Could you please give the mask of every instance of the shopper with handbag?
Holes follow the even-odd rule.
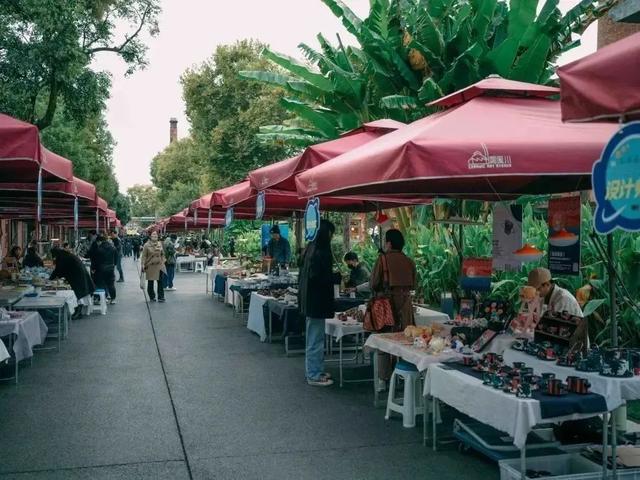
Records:
[[[416,266],[413,260],[406,256],[403,252],[405,241],[401,232],[396,229],[386,231],[384,253],[380,254],[372,272],[370,283],[373,296],[368,307],[367,315],[370,319],[370,330],[386,332],[393,331],[403,331],[408,325],[414,325],[414,313],[411,295],[411,291],[415,290],[417,278]],[[387,354],[379,354],[379,375],[382,380],[389,380],[392,373],[392,366],[391,357]],[[392,321],[388,320],[387,308],[385,304],[387,299],[391,311]]]
[[[326,220],[321,220],[316,239],[308,245],[303,257],[299,281],[299,308],[302,316],[306,318],[306,339],[305,368],[308,385],[319,386],[330,386],[334,382],[324,370],[324,355],[325,319],[334,317],[335,311],[334,290],[333,285],[340,282],[341,278],[340,273],[333,273],[333,256],[331,250],[331,239],[335,231],[334,225]]]

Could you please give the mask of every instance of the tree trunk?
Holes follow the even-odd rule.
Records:
[[[351,225],[351,214],[347,212],[344,216],[344,222],[343,239],[345,254],[351,250],[351,241],[350,237]]]

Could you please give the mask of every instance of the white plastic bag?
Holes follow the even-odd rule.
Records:
[[[145,273],[142,271],[141,270],[140,277],[140,288],[144,290],[146,282],[145,279]]]

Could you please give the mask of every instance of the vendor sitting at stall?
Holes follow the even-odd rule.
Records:
[[[539,267],[530,272],[528,278],[528,286],[534,287],[538,292],[543,301],[545,309],[550,311],[560,313],[565,312],[574,316],[583,317],[583,313],[575,297],[569,291],[558,286],[552,280],[551,273],[547,268]]]
[[[29,268],[38,267],[43,267],[44,265],[42,258],[38,254],[34,246],[29,246],[23,260],[23,267]]]
[[[270,231],[271,237],[264,251],[265,255],[273,259],[272,265],[288,265],[291,260],[291,252],[290,245],[287,239],[283,238],[281,235],[280,229],[278,225],[273,225]]]
[[[348,292],[356,292],[365,295],[369,293],[370,289],[362,287],[358,289],[359,286],[364,286],[368,287],[371,274],[366,264],[362,262],[359,262],[357,254],[354,252],[347,252],[344,257],[343,260],[350,270],[349,278],[345,282],[345,287]]]
[[[2,264],[2,268],[11,271],[16,271],[20,269],[20,265],[22,254],[22,247],[15,245],[11,249],[8,255],[3,259]]]

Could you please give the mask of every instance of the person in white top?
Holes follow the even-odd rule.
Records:
[[[528,277],[528,285],[535,288],[538,292],[544,303],[543,311],[547,310],[559,313],[566,312],[571,315],[579,317],[583,317],[583,313],[577,300],[569,291],[556,285],[552,280],[551,274],[548,269],[540,267],[531,271]]]

